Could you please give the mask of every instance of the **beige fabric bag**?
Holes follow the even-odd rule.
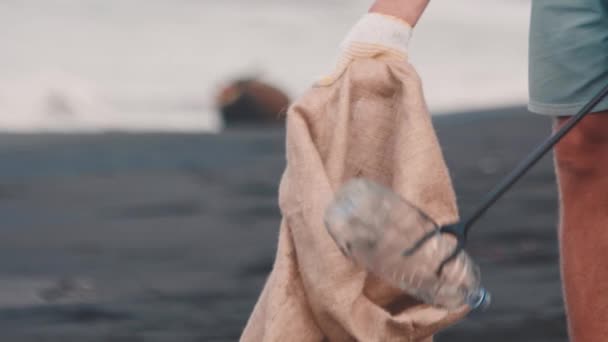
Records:
[[[452,223],[458,219],[452,186],[424,100],[419,78],[403,53],[373,44],[353,43],[347,49],[336,73],[325,79],[307,92],[290,108],[287,118],[287,167],[281,180],[279,200],[283,217],[274,267],[240,341],[430,341],[434,333],[460,319],[465,312],[451,313],[421,303],[400,291],[389,287],[345,258],[326,231],[323,221],[324,212],[340,185],[354,176],[366,177],[388,186],[430,215],[439,224]]]

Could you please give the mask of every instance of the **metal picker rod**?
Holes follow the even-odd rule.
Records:
[[[511,187],[552,148],[574,127],[600,103],[608,94],[608,85],[587,104],[574,116],[569,119],[562,127],[539,146],[529,155],[512,171],[483,198],[478,208],[463,221],[462,225],[464,229],[464,236],[466,236],[470,227]]]

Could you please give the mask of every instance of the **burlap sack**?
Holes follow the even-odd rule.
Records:
[[[452,184],[425,103],[419,78],[404,53],[371,44],[353,44],[349,45],[336,72],[313,87],[290,108],[287,119],[287,166],[280,184],[280,207],[283,215],[275,264],[241,338],[243,342],[277,341],[431,341],[434,333],[461,318],[463,313],[450,313],[421,303],[400,291],[389,287],[345,258],[326,231],[323,221],[324,212],[340,185],[352,177],[366,177],[388,186],[430,215],[439,224],[452,223],[458,219]]]

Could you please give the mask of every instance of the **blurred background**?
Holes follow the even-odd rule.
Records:
[[[290,102],[333,66],[341,39],[372,3],[367,0],[128,0],[0,0],[0,341],[237,341],[274,259],[280,216],[276,199],[279,179],[285,164],[281,115]],[[549,120],[527,113],[527,36],[530,0],[463,0],[433,1],[414,32],[409,56],[422,78],[427,98],[464,213],[536,143],[549,133]],[[489,311],[471,318],[439,335],[437,341],[566,341],[565,324],[560,292],[556,235],[555,187],[550,157],[546,159],[486,216],[471,239],[470,251],[480,263],[486,284],[496,299]]]

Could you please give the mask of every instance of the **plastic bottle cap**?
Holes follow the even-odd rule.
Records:
[[[490,293],[483,288],[480,288],[476,295],[472,298],[473,300],[470,304],[472,311],[484,311],[490,306],[491,302],[491,297]]]

